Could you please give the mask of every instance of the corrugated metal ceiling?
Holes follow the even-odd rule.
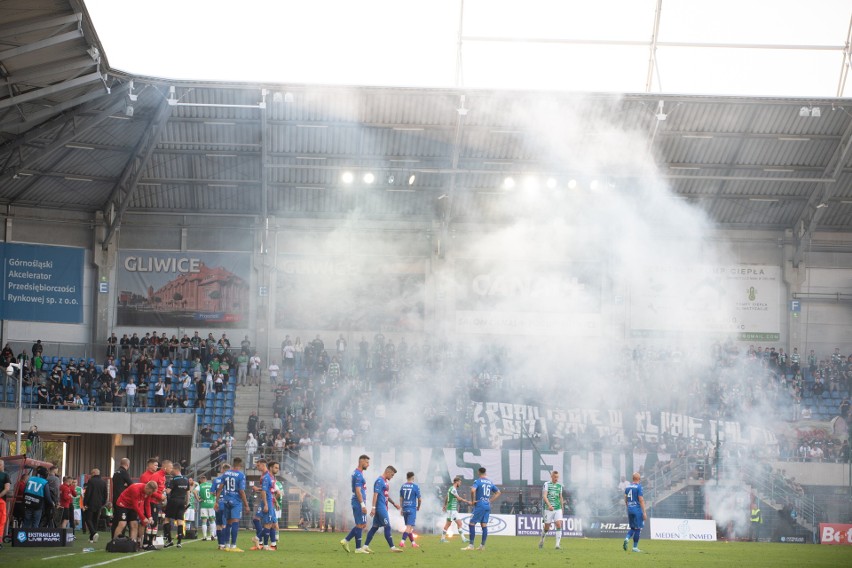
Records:
[[[582,192],[595,180],[630,191],[635,179],[652,176],[642,156],[653,156],[657,175],[673,192],[702,207],[719,226],[790,228],[822,202],[819,229],[850,231],[852,227],[852,154],[845,151],[852,135],[852,101],[646,95],[613,95],[380,88],[237,85],[172,82],[115,74],[69,87],[70,82],[98,71],[100,45],[77,0],[8,0],[0,14],[0,50],[12,55],[0,63],[8,74],[36,77],[0,97],[0,204],[102,211],[125,195],[120,180],[139,178],[130,195],[129,210],[257,215],[263,210],[278,216],[346,216],[355,211],[364,217],[431,218],[442,209],[437,198],[449,193],[455,219],[499,220],[511,214],[503,185],[506,176],[551,178],[563,190],[574,179]],[[169,115],[147,160],[144,149],[156,127],[160,108]],[[67,39],[43,48],[27,50],[26,46],[67,34]],[[341,183],[342,172],[352,170],[356,180],[351,186]],[[820,108],[821,117],[799,116],[802,109]],[[359,180],[369,170],[377,180],[368,186]]]

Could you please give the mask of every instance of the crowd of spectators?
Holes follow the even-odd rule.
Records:
[[[140,338],[137,334],[125,334],[120,340],[113,334],[107,339],[106,356],[100,364],[93,358],[66,358],[52,357],[45,353],[41,339],[32,344],[30,352],[23,351],[16,356],[8,343],[0,353],[0,366],[5,370],[10,363],[23,363],[24,402],[34,407],[62,410],[81,410],[132,411],[139,409],[157,412],[174,412],[180,409],[205,408],[208,392],[223,392],[231,381],[246,386],[254,377],[259,378],[260,361],[247,336],[235,350],[224,332],[217,341],[211,332],[203,339],[197,331],[192,338],[185,334],[181,339],[154,331]],[[5,384],[6,373],[0,379]]]

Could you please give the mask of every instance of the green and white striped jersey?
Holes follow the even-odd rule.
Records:
[[[554,510],[558,510],[562,508],[561,499],[563,488],[562,484],[550,482],[549,481],[544,483],[544,488],[543,492],[544,498],[544,509],[547,509],[548,502],[552,506]]]

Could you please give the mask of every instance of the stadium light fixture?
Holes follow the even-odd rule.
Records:
[[[526,176],[523,181],[523,187],[525,191],[532,192],[539,188],[539,180],[534,176]]]
[[[567,185],[569,189],[576,189],[578,185],[578,181],[577,183],[576,179],[570,179]]]
[[[549,177],[546,181],[546,187],[549,189],[555,189],[557,186],[557,181],[554,177]]]
[[[411,173],[408,177],[407,183],[409,184],[407,185],[412,185],[415,183],[416,179],[416,175],[415,173]]]
[[[514,189],[516,183],[513,177],[509,176],[504,179],[503,184],[503,188],[509,190]]]
[[[345,171],[341,176],[341,181],[345,184],[351,184],[354,180],[354,174],[350,171]]]
[[[363,176],[363,182],[367,184],[371,184],[374,183],[375,179],[375,175],[371,172],[366,172]]]

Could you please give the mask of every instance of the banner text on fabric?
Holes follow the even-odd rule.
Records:
[[[3,301],[0,307],[0,319],[65,323],[81,323],[83,319],[83,301],[82,297],[84,250],[80,248],[10,243],[0,243],[0,254],[3,258]]]

